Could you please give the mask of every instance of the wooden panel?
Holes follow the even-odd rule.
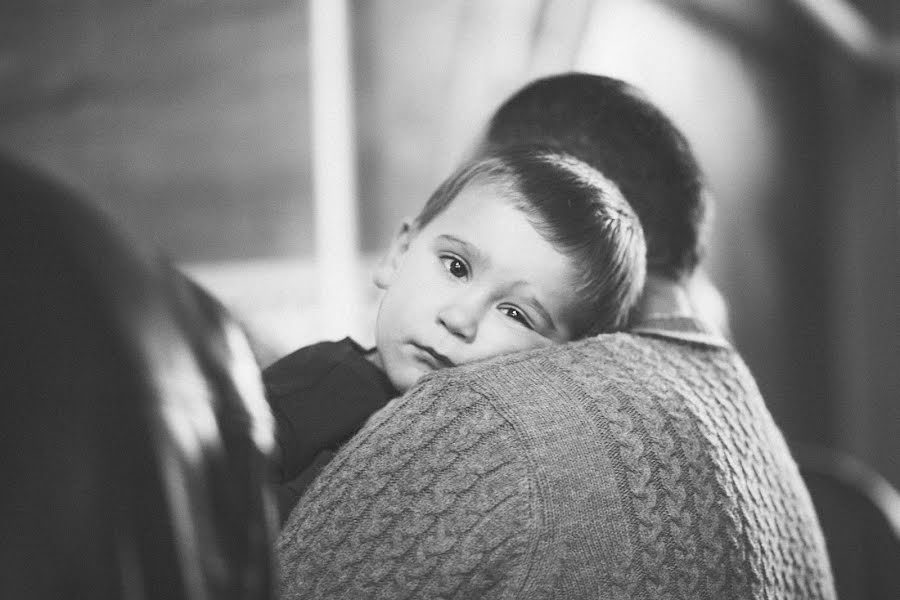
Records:
[[[211,259],[303,253],[312,249],[309,226],[305,15],[300,1],[264,0],[257,2],[174,3],[101,0],[38,0],[28,3],[4,3],[0,16],[0,146],[42,166],[89,193],[124,228],[140,238],[156,243],[176,258]]]

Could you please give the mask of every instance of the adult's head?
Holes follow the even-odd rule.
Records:
[[[169,598],[177,600],[272,597],[270,545],[274,537],[273,506],[265,488],[268,452],[273,444],[272,424],[255,363],[245,340],[218,303],[154,257],[141,254],[69,190],[21,166],[0,160],[0,269],[8,283],[0,336],[5,346],[2,382],[4,407],[0,425],[0,477],[5,491],[0,496],[0,597],[38,600],[71,597],[106,599]]]
[[[643,288],[645,265],[645,245],[638,219],[615,185],[587,164],[559,151],[530,147],[506,148],[461,167],[436,190],[415,220],[404,225],[376,274],[376,283],[385,290],[376,325],[377,359],[398,389],[405,390],[426,372],[445,366],[456,365],[623,328]]]
[[[636,88],[620,80],[600,75],[577,73],[566,73],[537,80],[525,86],[500,106],[491,119],[476,154],[490,153],[508,145],[537,144],[554,146],[588,163],[616,184],[639,217],[647,238],[647,273],[679,281],[690,276],[701,258],[701,234],[705,216],[705,196],[701,172],[686,139],[670,120]]]

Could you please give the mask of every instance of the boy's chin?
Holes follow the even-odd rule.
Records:
[[[387,374],[392,384],[401,394],[406,392],[412,387],[423,377],[432,371],[408,365],[405,365],[401,368],[387,370]]]

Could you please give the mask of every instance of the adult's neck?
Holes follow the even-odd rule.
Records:
[[[678,281],[652,273],[648,274],[643,294],[637,308],[635,324],[660,316],[670,317],[675,316],[693,318],[709,331],[718,333],[726,339],[732,339],[727,303],[722,295],[703,271],[697,270],[686,281]]]
[[[681,282],[656,274],[648,273],[642,296],[637,308],[637,321],[663,315],[668,316],[676,316],[695,317],[695,311],[690,300],[687,287]]]

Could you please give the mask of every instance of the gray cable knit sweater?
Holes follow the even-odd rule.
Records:
[[[336,457],[293,511],[277,543],[282,598],[488,598],[519,599],[555,598],[816,599],[835,598],[822,534],[809,498],[782,437],[766,409],[751,375],[734,351],[687,320],[648,323],[640,334],[615,334],[434,374],[378,413]]]

